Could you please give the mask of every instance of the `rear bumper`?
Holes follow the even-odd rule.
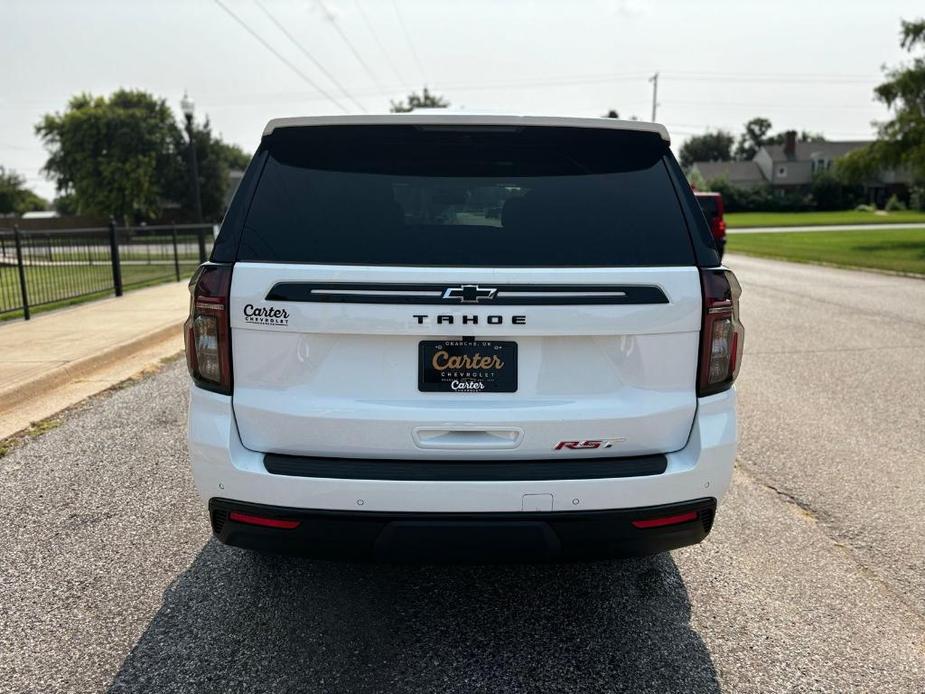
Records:
[[[463,480],[381,479],[347,479],[321,475],[305,477],[270,473],[263,453],[244,448],[238,435],[230,397],[192,387],[189,415],[189,442],[192,470],[201,497],[206,501],[215,498],[296,509],[361,512],[406,513],[524,513],[525,509],[557,512],[604,511],[675,504],[708,497],[718,499],[725,493],[731,479],[736,447],[735,390],[698,399],[697,410],[686,445],[679,450],[663,454],[667,462],[662,472],[609,478],[581,479],[467,479]],[[562,463],[601,460],[585,454],[554,457],[549,458]],[[534,501],[544,501],[543,508],[534,507]]]
[[[387,561],[564,561],[651,554],[697,543],[704,539],[711,529],[716,505],[715,499],[706,498],[680,504],[605,511],[580,511],[541,513],[395,513],[311,510],[245,503],[213,497],[208,503],[213,530],[220,541],[230,545],[265,551],[296,553],[320,558],[357,559]],[[231,520],[233,512],[298,522],[295,528],[264,527]],[[672,525],[638,528],[633,521],[694,513],[690,520]]]

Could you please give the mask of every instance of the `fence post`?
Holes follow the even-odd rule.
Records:
[[[115,220],[111,217],[109,227],[109,235],[111,256],[113,283],[116,298],[123,295],[123,291],[121,265]]]
[[[29,320],[31,316],[29,307],[26,280],[24,264],[22,252],[21,239],[18,225],[13,226],[15,248],[16,251],[18,271],[22,302],[23,315],[25,320]]]
[[[205,263],[207,259],[206,255],[205,238],[205,229],[201,227],[197,229],[197,236],[199,256],[199,264]]]
[[[178,253],[177,231],[175,224],[171,229],[174,258],[176,280],[180,281],[181,278],[180,273],[180,267]]]

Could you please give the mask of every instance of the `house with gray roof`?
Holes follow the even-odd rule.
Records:
[[[695,162],[690,171],[699,173],[707,182],[723,178],[736,187],[754,187],[768,185],[782,191],[795,191],[808,189],[816,174],[830,170],[836,160],[850,152],[871,144],[871,141],[822,141],[798,142],[796,131],[787,131],[783,144],[764,145],[760,148],[751,161]],[[878,176],[865,184],[869,199],[881,204],[894,192],[902,191],[911,181],[907,173],[894,171],[884,171]]]
[[[696,170],[706,182],[722,178],[727,180],[732,185],[743,187],[751,187],[766,184],[767,180],[758,165],[755,161],[711,161],[707,162],[697,162],[692,166],[692,171]]]

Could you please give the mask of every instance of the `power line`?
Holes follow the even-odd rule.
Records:
[[[281,24],[263,4],[260,0],[254,0],[255,4],[301,53],[307,57],[341,92],[345,98],[349,100],[363,112],[367,112],[367,109],[352,96],[347,91],[339,81],[297,40],[293,37],[283,24]]]
[[[404,37],[414,61],[424,81],[427,82],[427,77],[414,45],[414,43],[405,23],[398,4],[396,0],[392,0],[392,5],[403,33]]]
[[[732,102],[709,100],[672,99],[667,102],[660,101],[659,106],[671,106],[675,105],[686,106],[718,106],[734,108],[757,108],[795,110],[811,110],[822,109],[845,110],[868,110],[878,105],[872,101],[868,104],[837,104],[827,103],[811,105],[794,104],[746,102]]]
[[[622,73],[563,75],[547,78],[530,78],[505,82],[451,83],[441,83],[441,89],[478,90],[508,89],[581,85],[641,81],[651,75],[647,72],[628,72]],[[718,73],[714,75],[699,72],[683,73],[661,70],[660,79],[682,79],[678,76],[684,74],[686,79],[697,81],[709,78],[712,81],[753,81],[757,78],[767,78],[772,76],[759,74],[753,77],[748,73]],[[43,105],[50,107],[60,103],[58,99],[50,97],[46,99],[12,100],[0,99],[0,107],[12,108]],[[364,96],[386,96],[391,93],[389,86],[380,85],[378,89],[351,89],[352,94]],[[853,77],[845,75],[820,75],[809,75],[815,82],[830,83],[842,77]],[[773,79],[783,82],[791,81],[801,75],[788,76],[783,74]],[[858,83],[870,84],[880,78],[871,78],[865,81],[859,79]],[[280,96],[293,96],[291,92],[284,92]],[[263,98],[266,94],[254,94],[255,98]],[[395,89],[405,88],[406,84],[396,85]],[[236,96],[241,96],[240,92],[232,92]],[[312,100],[317,98],[313,96],[305,100]],[[673,99],[671,103],[682,103]],[[759,108],[765,104],[754,104]]]
[[[747,76],[755,78],[769,77],[774,78],[801,78],[805,77],[827,79],[860,79],[867,80],[881,77],[865,73],[810,73],[806,72],[792,73],[786,73],[774,72],[768,73],[754,72],[750,71],[745,73],[740,72],[728,71],[693,70],[672,70],[671,73],[677,75],[688,75],[711,76],[721,77],[729,75],[738,76]]]
[[[356,59],[376,85],[381,88],[381,84],[378,78],[357,50],[338,23],[335,16],[327,9],[322,0],[316,0],[332,26],[347,46]]]
[[[832,85],[871,84],[876,82],[878,78],[868,78],[844,77],[836,75],[830,76],[822,76],[794,75],[785,76],[738,74],[731,73],[724,75],[720,74],[663,72],[661,77],[674,81],[685,82],[689,81],[698,82],[772,83],[795,84],[825,84]]]
[[[254,38],[259,42],[276,57],[312,87],[344,112],[349,112],[343,105],[328,93],[297,67],[283,56],[242,20],[220,0],[213,1],[222,9]]]
[[[361,16],[369,31],[383,55],[391,70],[402,84],[407,86],[407,83],[395,65],[380,39],[372,23],[364,9],[361,0],[355,0],[355,4]]]
[[[581,86],[590,84],[638,81],[644,77],[619,77],[597,78],[590,80],[577,80],[573,78],[564,78],[560,80],[506,82],[502,83],[441,83],[440,88],[445,91],[458,91],[462,92],[527,89],[542,89],[559,86],[564,87]],[[235,97],[236,101],[232,102],[215,100],[213,102],[208,94],[199,97],[204,105],[226,106],[235,105],[249,105],[245,102],[237,100],[250,98],[265,101],[270,98],[279,97],[287,100],[298,99],[304,101],[311,101],[318,100],[323,97],[313,94],[295,94],[291,92],[245,94],[238,92],[232,92],[228,95]],[[387,89],[352,89],[354,94],[365,97],[388,96],[395,93]],[[224,95],[211,95],[219,99]]]

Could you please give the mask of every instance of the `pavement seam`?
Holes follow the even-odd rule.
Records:
[[[795,297],[809,301],[836,307],[848,311],[865,316],[880,318],[886,318],[907,325],[911,324],[920,327],[925,327],[925,322],[917,321],[908,317],[904,317],[896,314],[867,310],[854,306],[847,305],[839,302],[810,296],[803,292],[797,291],[793,291],[774,286],[749,281],[745,288],[752,286],[773,292],[777,292],[788,296]]]
[[[775,351],[769,350],[747,351],[748,356],[804,354],[820,354],[850,352],[869,352],[873,351],[877,352],[907,350],[921,350],[925,344],[920,345],[885,347],[855,348],[810,349],[800,350],[785,350]]]
[[[821,261],[779,257],[767,255],[761,255],[732,248],[729,253],[756,259],[771,260],[776,262],[825,267],[833,269],[854,271],[885,276],[925,280],[925,275],[920,273],[899,271],[876,268],[833,263]]]
[[[823,536],[865,576],[905,607],[915,618],[919,622],[920,628],[925,629],[925,615],[918,606],[911,602],[882,576],[871,568],[859,558],[851,545],[838,540],[829,533],[824,515],[819,513],[806,502],[794,495],[778,487],[738,457],[735,468],[754,483],[773,492],[787,504],[796,508],[803,517],[813,522],[815,526],[819,528]]]

